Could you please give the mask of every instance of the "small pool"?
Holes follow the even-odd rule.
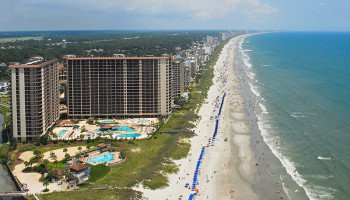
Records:
[[[88,163],[95,164],[108,163],[114,160],[114,153],[105,153],[107,154],[102,154],[92,158],[89,158],[87,161]]]
[[[58,133],[58,137],[61,138],[69,131],[67,130],[62,130]]]
[[[142,135],[140,134],[134,133],[136,134],[119,134],[114,138],[136,138]]]
[[[118,126],[117,130],[119,131],[123,131],[127,132],[132,133],[136,132],[136,130],[130,127],[126,126]]]
[[[98,119],[99,123],[108,124],[116,124],[116,121],[111,119],[108,119],[104,120],[99,120]]]

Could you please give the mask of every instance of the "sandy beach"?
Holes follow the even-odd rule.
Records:
[[[198,177],[198,190],[197,199],[259,199],[253,190],[251,184],[254,178],[256,171],[254,154],[251,147],[251,126],[250,121],[246,115],[244,101],[241,92],[239,80],[236,74],[234,64],[234,53],[242,36],[233,39],[224,47],[214,68],[214,75],[213,84],[208,93],[207,99],[198,112],[200,119],[196,125],[195,132],[196,136],[190,139],[191,143],[191,148],[188,157],[174,162],[179,165],[179,173],[169,175],[169,186],[163,189],[157,190],[151,190],[145,189],[140,186],[135,189],[143,192],[145,197],[149,199],[180,199],[188,199],[189,195],[194,192],[184,187],[186,183],[192,184],[193,174],[196,167],[196,163],[201,151],[202,147],[207,145],[209,139],[213,134],[215,126],[215,118],[218,114],[219,106],[225,91],[227,94],[221,115],[219,118],[219,127],[216,141],[206,149],[205,153]]]
[[[42,182],[39,181],[42,175],[38,173],[33,172],[31,173],[25,173],[21,171],[25,168],[24,161],[28,161],[34,156],[33,151],[27,151],[22,153],[19,157],[19,159],[23,161],[22,163],[18,164],[15,166],[13,171],[12,172],[18,179],[22,184],[26,184],[28,189],[28,194],[41,193],[45,188],[45,187]],[[64,190],[63,185],[59,185],[56,181],[56,183],[51,183],[46,187],[51,191],[59,191]],[[52,151],[57,156],[57,160],[59,161],[63,159],[65,154],[62,149],[58,149]],[[78,147],[68,147],[66,152],[72,156],[76,155],[79,152]],[[55,161],[51,159],[50,156],[51,151],[47,152],[43,153],[43,159],[47,159],[51,162]],[[83,150],[87,149],[83,145],[82,150]]]

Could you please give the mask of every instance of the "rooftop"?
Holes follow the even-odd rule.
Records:
[[[14,65],[10,65],[9,68],[41,68],[48,65],[58,62],[58,59],[54,59],[47,61],[39,63],[40,64],[22,64]]]
[[[79,164],[71,167],[69,168],[74,171],[79,171],[77,172],[85,170],[87,167],[83,164]]]
[[[159,59],[170,59],[173,57],[169,56],[151,56],[149,57],[64,57],[65,60],[142,60]]]

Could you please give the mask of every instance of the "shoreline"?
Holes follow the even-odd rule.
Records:
[[[187,182],[191,185],[196,161],[198,158],[201,148],[207,144],[214,131],[215,125],[215,119],[212,118],[217,115],[218,109],[215,99],[221,99],[225,90],[227,94],[219,124],[217,139],[214,146],[207,147],[203,160],[198,178],[198,192],[197,197],[200,199],[259,199],[259,196],[254,192],[252,184],[256,171],[255,158],[251,142],[251,125],[244,106],[244,100],[241,89],[239,78],[236,74],[236,68],[234,65],[234,52],[238,50],[238,43],[243,36],[239,36],[230,40],[225,46],[221,52],[219,58],[214,67],[214,73],[213,84],[209,89],[207,98],[200,109],[198,113],[200,117],[195,129],[196,136],[190,139],[191,147],[189,154],[186,158],[175,162],[179,167],[179,173],[169,175],[169,186],[165,188],[157,190],[153,190],[145,189],[140,185],[132,189],[143,192],[144,196],[149,199],[153,199],[161,197],[168,199],[179,199],[179,196],[186,199],[194,192],[184,187]]]
[[[278,157],[279,152],[268,144],[262,132],[265,131],[263,123],[265,123],[261,116],[256,114],[256,107],[260,106],[264,116],[267,112],[263,105],[257,105],[260,99],[260,94],[249,82],[250,75],[246,70],[246,68],[250,68],[252,65],[249,60],[249,56],[248,56],[248,61],[244,59],[243,52],[246,51],[242,46],[246,38],[253,35],[246,35],[241,41],[237,51],[236,52],[240,60],[236,60],[237,69],[237,73],[241,79],[241,83],[246,101],[246,105],[245,105],[248,116],[252,123],[252,147],[255,153],[255,158],[258,164],[254,181],[252,182],[252,186],[261,199],[271,199],[275,198],[273,192],[277,198],[278,194],[285,199],[308,199],[310,198],[303,187],[297,182],[287,170],[285,165],[282,160]],[[262,32],[257,34],[263,34]]]

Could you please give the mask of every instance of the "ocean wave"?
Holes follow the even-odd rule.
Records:
[[[249,72],[246,72],[247,76],[251,79],[254,80],[255,78],[255,73],[251,72],[247,71]]]
[[[332,194],[333,193],[338,191],[332,188],[316,185],[312,185],[309,190],[312,192],[312,198],[315,199],[332,199],[334,198]]]
[[[259,91],[258,93],[258,91],[254,85],[248,82],[249,85],[252,92],[258,97],[262,96],[261,95]]]
[[[291,159],[283,155],[279,149],[279,147],[275,145],[276,143],[276,137],[272,136],[268,131],[269,127],[264,119],[262,114],[258,114],[254,112],[258,120],[257,121],[258,128],[260,131],[264,141],[267,145],[271,151],[279,160],[288,173],[295,182],[299,186],[304,189],[305,192],[309,199],[313,200],[315,199],[319,199],[319,197],[332,197],[332,194],[329,192],[325,192],[321,190],[317,187],[306,185],[307,181],[302,177],[297,170],[297,164],[291,161]],[[250,58],[244,50],[243,52],[242,44],[244,41],[244,37],[239,45],[240,52],[244,63],[247,68],[243,70],[246,71],[252,67],[252,64],[249,62]],[[259,91],[258,93],[258,88],[254,86],[248,82],[251,92],[256,95],[260,99],[258,101],[262,99]],[[291,114],[292,117],[307,117],[298,112],[296,112]],[[268,112],[266,108],[263,104],[259,103],[260,108],[262,109],[264,114]],[[284,188],[289,198],[288,192],[293,192],[295,191],[290,191]]]
[[[332,160],[332,158],[330,157],[326,157],[318,156],[317,159],[320,160]]]
[[[300,112],[294,112],[290,114],[291,117],[296,118],[303,118],[308,117],[302,114],[304,113]]]
[[[269,67],[270,65],[265,64],[261,64],[261,66],[265,67]]]
[[[259,105],[262,110],[264,114],[268,114],[268,112],[266,108],[263,104],[259,103]]]
[[[254,50],[249,49],[245,49],[246,52],[252,52]]]

